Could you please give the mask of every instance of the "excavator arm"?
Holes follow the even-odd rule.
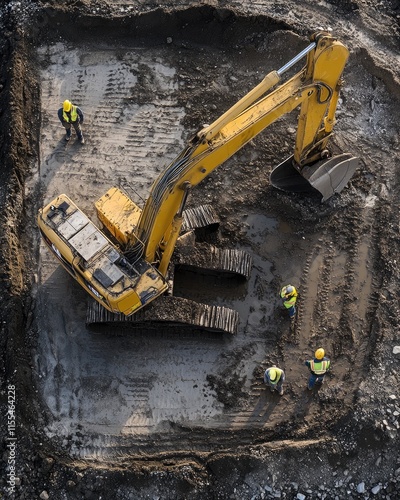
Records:
[[[212,124],[199,131],[190,142],[188,147],[170,164],[154,183],[138,224],[136,233],[144,245],[145,259],[151,262],[157,260],[158,252],[172,254],[168,249],[175,246],[177,225],[188,191],[200,182],[219,166],[277,119],[301,106],[299,115],[295,149],[292,162],[300,174],[303,167],[319,160],[326,154],[326,146],[332,130],[341,82],[341,76],[349,54],[347,48],[329,35],[320,34],[313,37],[313,42],[299,55],[279,70],[269,73],[260,84]],[[289,80],[272,90],[279,82],[282,74],[307,53],[307,64],[303,69]],[[161,273],[165,272],[169,261],[162,258]]]

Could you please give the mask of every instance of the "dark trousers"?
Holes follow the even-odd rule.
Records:
[[[296,307],[294,305],[287,309],[287,310],[290,318],[294,318],[294,317],[296,313]]]
[[[62,123],[65,128],[67,132],[67,135],[70,136],[71,134],[71,125],[73,126],[77,135],[79,139],[82,137],[82,131],[81,129],[79,120],[77,120],[73,122],[69,122],[63,121]]]
[[[311,372],[308,383],[308,388],[311,389],[314,387],[315,383],[320,383],[322,384],[324,380],[325,374],[321,374],[319,375],[312,373]]]

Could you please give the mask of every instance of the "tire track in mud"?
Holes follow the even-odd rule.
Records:
[[[273,435],[266,434],[265,430],[257,431],[251,428],[239,431],[214,428],[205,430],[203,426],[186,428],[175,425],[166,425],[164,429],[147,436],[144,432],[135,436],[108,434],[108,427],[103,434],[86,435],[71,443],[69,451],[73,458],[113,463],[117,465],[129,460],[146,459],[156,456],[160,459],[169,458],[175,461],[182,457],[208,456],[217,452],[234,453],[242,446],[270,441]]]

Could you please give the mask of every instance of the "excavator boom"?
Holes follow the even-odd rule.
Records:
[[[327,154],[327,143],[331,135],[341,82],[341,76],[349,54],[347,47],[329,35],[320,34],[313,37],[313,42],[297,56],[279,70],[270,72],[261,83],[212,124],[198,132],[190,142],[188,146],[165,170],[154,183],[135,232],[144,243],[145,258],[153,262],[160,247],[167,246],[172,234],[172,220],[178,212],[188,190],[195,186],[219,166],[277,119],[301,105],[294,154],[290,162],[300,175],[307,164],[307,182],[300,176],[296,176],[302,192],[314,184],[325,199],[342,189],[345,184],[341,176],[336,186],[334,179],[319,176],[314,169],[310,172],[310,165],[324,158]],[[305,54],[307,54],[307,64],[302,70],[286,82],[277,87],[282,75]],[[284,183],[277,180],[278,172],[270,176],[277,188],[286,189]],[[289,189],[299,191],[294,179]],[[323,171],[322,161],[318,166]],[[318,178],[318,182],[314,182],[314,177]]]

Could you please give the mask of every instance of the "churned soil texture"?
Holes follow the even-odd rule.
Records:
[[[398,348],[399,216],[399,81],[398,77],[399,11],[396,2],[338,1],[334,2],[243,2],[162,4],[95,1],[9,2],[1,8],[0,139],[1,365],[1,485],[3,497],[27,499],[138,498],[182,499],[187,498],[398,498],[400,494],[400,389]],[[222,219],[216,242],[220,247],[245,248],[253,254],[254,268],[249,283],[230,296],[220,284],[201,279],[192,298],[206,300],[212,289],[215,302],[237,306],[242,318],[236,338],[186,337],[179,332],[149,336],[93,335],[84,328],[86,298],[41,247],[36,224],[37,209],[61,188],[74,191],[87,211],[116,174],[130,185],[141,179],[140,194],[145,197],[151,179],[166,161],[150,171],[154,158],[173,158],[191,134],[220,115],[272,70],[278,68],[306,46],[316,26],[329,27],[351,50],[332,143],[333,152],[349,152],[361,158],[360,167],[344,191],[322,204],[317,199],[275,191],[269,184],[270,169],[292,154],[296,115],[285,116],[211,175],[191,194],[190,205],[211,202]],[[65,148],[55,112],[63,98],[61,65],[77,77],[68,89],[88,113],[86,149]],[[303,363],[322,344],[332,361],[332,370],[322,388],[306,391],[307,371]],[[298,314],[292,327],[280,309],[278,291],[289,280],[300,290]],[[282,398],[265,390],[262,380],[264,370],[274,362],[285,368],[287,380]],[[127,111],[151,117],[146,126],[135,130]],[[133,158],[139,149],[143,170],[131,168],[124,158]],[[103,127],[90,112],[98,100]],[[159,377],[175,377],[168,394]],[[183,278],[177,288],[189,288]]]

